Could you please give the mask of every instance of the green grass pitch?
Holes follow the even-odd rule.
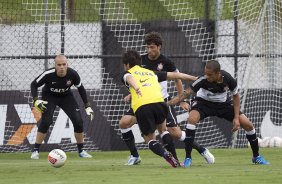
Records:
[[[128,166],[123,165],[127,161],[128,151],[95,152],[91,153],[94,157],[91,159],[84,159],[78,158],[76,153],[67,152],[68,159],[65,165],[61,168],[54,168],[49,165],[47,161],[47,153],[41,153],[39,160],[30,160],[30,153],[0,153],[0,174],[1,176],[0,183],[19,184],[84,184],[88,183],[103,184],[131,184],[135,183],[167,184],[189,183],[194,184],[264,184],[268,183],[273,184],[278,184],[282,183],[282,148],[265,148],[260,150],[261,154],[272,163],[266,166],[260,165],[255,165],[251,163],[251,149],[210,149],[216,159],[215,165],[208,165],[202,157],[195,151],[193,151],[193,165],[189,168],[173,168],[161,158],[155,155],[149,150],[144,150],[140,151],[142,161],[140,165]],[[179,158],[184,158],[184,150],[178,149]]]

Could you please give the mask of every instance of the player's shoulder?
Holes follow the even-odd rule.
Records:
[[[224,70],[221,70],[220,72],[223,77],[227,79],[233,79],[234,77],[228,72]]]
[[[45,76],[55,74],[55,72],[56,72],[54,67],[47,69],[40,75],[47,75]]]
[[[171,59],[168,57],[162,54],[160,54],[159,60],[161,60],[166,63],[173,63]]]
[[[190,85],[195,86],[205,82],[206,80],[207,82],[207,79],[205,75],[201,75],[203,76],[200,76]]]
[[[78,75],[78,73],[75,69],[68,67],[67,70],[68,74],[73,75]]]

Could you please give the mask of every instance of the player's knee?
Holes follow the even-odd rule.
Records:
[[[250,122],[252,121],[249,121],[243,124],[241,124],[242,128],[246,131],[250,131],[254,129],[254,127],[252,123]]]
[[[74,129],[74,132],[78,133],[82,133],[83,131],[83,123],[82,119],[79,119],[73,122]]]
[[[119,122],[119,127],[122,129],[126,129],[132,127],[135,123],[135,118],[127,116],[123,116]]]
[[[48,130],[50,126],[50,123],[42,122],[41,122],[38,127],[38,132],[45,133],[43,134],[47,133]]]
[[[182,134],[182,132],[180,128],[178,127],[167,127],[167,129],[171,136],[172,136],[177,139],[180,139]]]

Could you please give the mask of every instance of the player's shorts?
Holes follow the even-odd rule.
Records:
[[[176,113],[174,107],[175,106],[168,106],[167,120],[166,123],[167,121],[166,126],[169,127],[177,127],[178,125],[177,119],[176,117]],[[132,108],[131,108],[125,112],[125,115],[134,116],[135,116],[135,115]],[[164,99],[166,103],[167,102],[171,99],[171,98],[172,97],[168,97]]]
[[[125,113],[124,115],[136,116],[135,115],[133,109],[130,107]]]
[[[166,125],[168,127],[177,127],[178,125],[177,119],[176,117],[176,113],[174,107],[175,106],[168,106],[168,111]],[[172,97],[168,97],[164,99],[166,103],[167,102],[171,99],[171,98]]]
[[[200,120],[210,116],[215,116],[226,119],[227,120],[232,122],[234,118],[234,110],[233,105],[229,103],[211,102],[203,100],[194,100],[192,103],[191,111],[194,110],[198,111],[200,114]],[[240,113],[241,114],[242,114],[241,110]]]
[[[168,110],[166,103],[161,102],[159,103],[155,103],[143,105],[137,109],[137,110],[135,113],[139,127],[143,135],[147,135],[155,132],[157,123],[158,124],[160,124],[164,122],[167,116]]]

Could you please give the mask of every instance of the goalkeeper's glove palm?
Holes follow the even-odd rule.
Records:
[[[47,109],[48,108],[44,105],[48,104],[48,102],[43,100],[35,100],[33,103],[35,108],[42,113],[46,111]]]

